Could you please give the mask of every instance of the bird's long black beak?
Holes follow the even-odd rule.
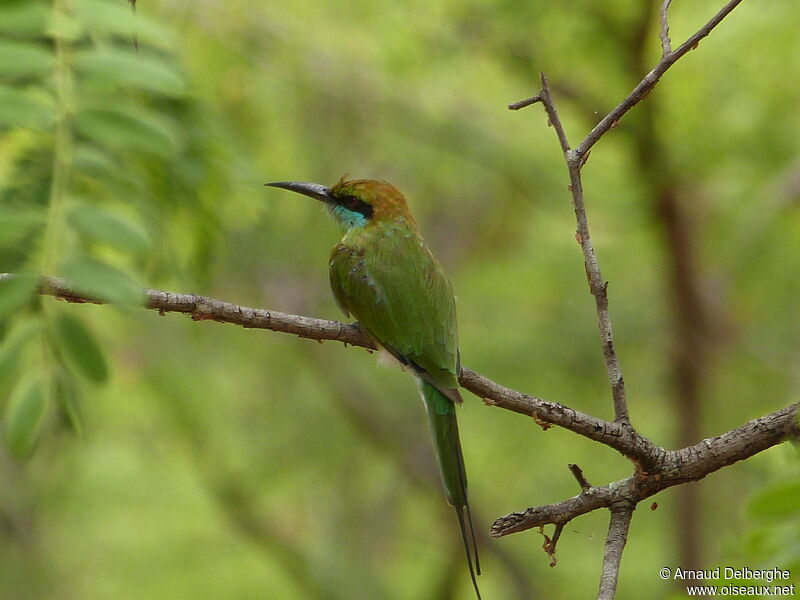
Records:
[[[334,199],[330,196],[328,187],[319,184],[302,182],[271,182],[264,185],[289,190],[319,200],[325,203],[330,203]]]

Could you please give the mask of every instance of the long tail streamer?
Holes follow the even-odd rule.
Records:
[[[425,380],[420,380],[422,395],[427,411],[444,489],[448,502],[454,506],[459,523],[461,535],[465,550],[469,571],[477,599],[482,600],[476,578],[481,573],[475,531],[467,496],[467,483],[466,472],[460,443],[454,403],[435,387]]]

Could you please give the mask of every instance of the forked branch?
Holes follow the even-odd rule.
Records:
[[[608,283],[603,279],[588,227],[581,174],[593,146],[654,88],[664,73],[683,56],[698,45],[742,0],[731,0],[699,30],[673,51],[669,34],[668,10],[672,0],[663,0],[659,13],[659,36],[662,52],[661,60],[639,83],[621,103],[600,120],[575,149],[571,149],[552,96],[545,73],[541,74],[541,91],[531,98],[509,105],[509,109],[516,110],[539,102],[543,104],[550,125],[554,128],[565,159],[577,225],[576,237],[581,247],[590,291],[595,301],[604,359],[612,393],[616,424],[627,426],[632,436],[639,436],[630,424],[624,381],[614,346],[607,291]],[[635,473],[630,479],[599,488],[584,489],[582,494],[559,504],[533,508],[498,519],[492,527],[492,535],[499,536],[533,527],[554,524],[559,533],[571,516],[602,507],[610,509],[611,517],[606,543],[598,600],[610,600],[615,596],[620,563],[634,509],[640,500],[668,486],[700,478],[717,469],[753,454],[746,454],[733,459],[727,451],[734,452],[735,445],[726,445],[718,454],[706,454],[706,459],[693,461],[694,466],[704,466],[688,478],[684,463],[674,462],[695,447],[673,452],[656,449],[656,456],[650,453],[647,465],[634,459]],[[786,430],[780,439],[797,436],[797,404],[786,409]],[[757,444],[752,447],[753,453],[763,449]],[[708,447],[716,444],[706,439]]]

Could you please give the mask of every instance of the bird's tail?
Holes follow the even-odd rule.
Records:
[[[480,575],[480,566],[474,528],[467,496],[467,481],[465,467],[460,442],[454,403],[435,387],[425,380],[420,380],[421,393],[426,407],[445,493],[448,501],[455,509],[467,558],[470,575],[478,600],[482,600],[475,575]]]

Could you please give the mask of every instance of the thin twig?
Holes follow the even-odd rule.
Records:
[[[731,0],[702,27],[679,47],[662,58],[660,62],[651,70],[625,99],[599,122],[573,152],[576,160],[581,160],[600,138],[610,129],[632,108],[641,101],[658,82],[662,75],[676,62],[692,49],[696,48],[700,41],[704,38],[731,12],[740,4],[742,0]]]
[[[542,86],[542,90],[538,96],[543,104],[548,116],[548,125],[555,129],[562,151],[565,155],[569,152],[570,148],[564,128],[552,99],[549,86],[548,81],[544,72],[540,73],[540,79]]]
[[[569,464],[568,467],[570,471],[573,475],[581,488],[582,492],[586,492],[592,487],[586,478],[581,468],[576,464]]]
[[[659,38],[661,42],[662,50],[662,58],[671,53],[671,42],[669,34],[668,11],[672,0],[664,0],[659,12],[660,29],[659,30]]]
[[[598,596],[598,600],[613,600],[616,593],[620,564],[624,548],[627,541],[628,532],[634,509],[634,505],[627,503],[621,503],[611,508],[610,522],[605,544],[603,563]]]
[[[507,105],[509,110],[519,110],[523,108],[538,102],[541,101],[541,94],[536,94],[538,95]]]
[[[549,565],[551,568],[556,566],[557,560],[555,555],[557,547],[557,545],[566,523],[557,523],[555,526],[552,538],[543,533],[542,534],[545,539],[543,546],[543,550],[547,553],[550,559]]]

